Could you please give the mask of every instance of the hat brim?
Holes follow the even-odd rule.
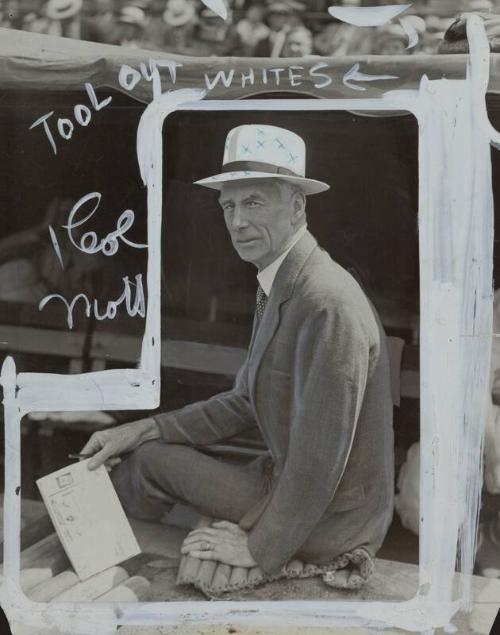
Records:
[[[268,172],[244,171],[234,171],[236,172],[223,173],[193,182],[193,183],[212,189],[220,191],[223,184],[229,182],[253,180],[254,179],[270,179],[270,178],[283,180],[298,186],[307,195],[311,195],[323,192],[331,188],[329,185],[323,182],[313,179],[303,177],[278,174],[271,174]]]
[[[167,25],[175,27],[178,26],[183,26],[191,21],[195,18],[196,14],[194,7],[192,8],[187,8],[183,14],[179,15],[174,15],[169,13],[167,8],[162,17]]]
[[[74,0],[68,2],[66,6],[59,7],[54,3],[48,2],[46,9],[46,13],[47,17],[51,20],[55,20],[59,21],[73,17],[81,10],[83,4],[82,0]]]

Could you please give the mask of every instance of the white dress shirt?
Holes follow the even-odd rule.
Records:
[[[294,235],[289,245],[283,253],[271,263],[257,274],[258,281],[261,287],[267,296],[269,296],[276,275],[282,263],[288,254],[295,245],[306,232],[308,227],[304,224]]]

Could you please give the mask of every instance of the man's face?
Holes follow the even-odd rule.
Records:
[[[290,16],[287,14],[273,13],[268,16],[268,23],[271,30],[277,32],[282,30],[290,21]]]
[[[303,57],[312,53],[312,43],[311,38],[307,31],[303,30],[297,30],[289,35],[282,50],[282,57]]]
[[[276,183],[267,179],[256,179],[223,184],[219,198],[219,202],[223,210],[225,222],[231,237],[232,243],[241,259],[252,263],[260,270],[264,268],[279,256],[295,232],[293,198],[288,195],[286,189],[284,196]]]

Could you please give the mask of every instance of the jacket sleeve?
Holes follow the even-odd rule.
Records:
[[[299,332],[292,378],[293,402],[290,424],[287,457],[262,514],[249,532],[249,549],[256,562],[267,573],[278,572],[300,548],[323,515],[332,500],[345,468],[352,444],[368,375],[370,350],[368,333],[360,320],[345,308],[334,311],[322,308],[307,318]]]
[[[239,370],[232,389],[214,396],[207,400],[190,404],[179,410],[158,414],[153,416],[160,430],[161,439],[167,443],[195,445],[206,445],[234,435],[246,428],[256,425],[254,414],[248,396],[247,364],[248,358]]]

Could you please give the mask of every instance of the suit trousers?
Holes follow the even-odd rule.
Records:
[[[236,522],[265,495],[269,483],[264,460],[257,459],[244,466],[234,464],[208,456],[190,446],[166,443],[159,441],[150,441],[141,445],[112,470],[111,478],[123,507],[128,515],[145,520],[160,520],[164,513],[170,510],[174,504],[190,504],[201,514],[218,519]]]

